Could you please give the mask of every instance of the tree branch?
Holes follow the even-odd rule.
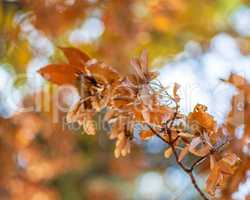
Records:
[[[171,131],[172,130],[168,129],[169,143],[171,147],[175,157],[176,162],[183,170],[188,176],[189,174],[189,176],[194,187],[200,195],[204,200],[209,200],[200,188],[197,183],[195,178],[193,174],[193,170],[188,169],[181,161],[179,161],[177,152],[176,151],[174,144],[171,140],[173,139],[171,137],[172,133],[171,135]]]
[[[172,136],[171,129],[167,128],[168,138],[169,136],[169,141],[168,141],[157,132],[150,124],[146,124],[151,131],[159,138],[164,142],[170,146],[173,152],[175,159],[176,162],[186,174],[190,177],[192,184],[197,191],[204,200],[209,200],[209,199],[205,194],[200,188],[198,185],[196,180],[193,174],[193,170],[196,165],[204,159],[208,157],[207,156],[203,158],[203,157],[194,163],[191,168],[187,168],[181,161],[179,161],[177,152],[175,146],[176,139],[172,141]],[[173,124],[172,122],[171,124]]]
[[[197,191],[204,200],[209,200],[209,199],[200,188],[198,185],[196,180],[193,174],[193,172],[188,172],[188,174],[191,180],[193,185]]]
[[[151,131],[159,138],[164,142],[168,144],[170,143],[163,137],[155,130],[154,129],[151,125],[147,124],[146,124]]]

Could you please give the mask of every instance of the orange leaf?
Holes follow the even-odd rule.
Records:
[[[206,184],[206,190],[207,190],[209,194],[214,195],[217,185],[219,181],[220,175],[221,175],[219,167],[216,164],[215,166],[208,177]]]
[[[227,163],[222,160],[218,162],[218,164],[220,168],[220,170],[224,173],[232,175],[234,172],[233,166],[231,166]]]
[[[80,71],[75,68],[65,64],[52,64],[44,67],[37,71],[45,78],[45,79],[52,82],[53,83],[60,85],[66,84],[70,84],[75,85],[76,83],[77,74],[80,73],[78,72]]]
[[[210,170],[213,170],[214,167],[216,162],[215,157],[212,155],[210,155]]]
[[[211,131],[215,130],[216,126],[216,123],[214,119],[211,115],[206,112],[207,108],[206,106],[199,104],[197,104],[194,109],[194,112],[193,112],[188,115],[188,119],[190,124],[196,124],[210,131]]]
[[[142,140],[146,140],[152,138],[150,137],[154,136],[154,133],[150,130],[143,130],[140,135],[140,137]]]
[[[224,173],[232,175],[236,169],[238,164],[240,160],[236,155],[237,154],[229,153],[223,157],[218,163],[219,166],[221,171]]]
[[[106,65],[102,63],[98,62],[98,63],[93,64],[89,66],[87,68],[93,76],[97,79],[107,83],[112,83],[120,79],[121,78],[118,72],[114,69],[113,68]]]
[[[90,57],[85,53],[76,48],[70,47],[64,48],[66,47],[59,47],[63,52],[64,54],[67,58],[70,64],[74,65],[78,67],[83,67],[88,60],[90,60]],[[82,68],[81,70],[83,70]]]
[[[246,85],[247,83],[246,79],[240,76],[241,75],[231,74],[228,80],[228,82],[232,84],[239,89],[240,89]]]

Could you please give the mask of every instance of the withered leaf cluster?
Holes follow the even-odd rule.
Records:
[[[168,92],[157,80],[153,80],[157,77],[157,72],[150,72],[148,68],[148,61],[147,52],[144,50],[140,57],[131,60],[131,71],[123,76],[113,68],[101,62],[91,58],[87,55],[79,50],[74,48],[61,48],[68,60],[68,64],[51,64],[46,66],[39,71],[41,75],[51,82],[59,85],[68,84],[75,85],[78,89],[80,95],[80,99],[71,109],[67,115],[67,121],[71,123],[76,122],[80,124],[85,132],[90,135],[94,135],[96,132],[95,122],[93,118],[97,112],[105,109],[105,113],[104,119],[110,127],[110,139],[116,139],[115,153],[115,157],[124,156],[130,153],[136,125],[139,124],[143,127],[140,134],[142,140],[146,140],[154,137],[158,137],[170,146],[165,150],[164,154],[168,159],[173,154],[181,168],[191,176],[194,168],[204,161],[209,158],[210,162],[210,174],[208,178],[206,187],[207,191],[210,195],[214,195],[217,188],[221,188],[227,180],[228,176],[232,175],[239,163],[239,159],[234,153],[221,151],[230,141],[227,129],[225,126],[218,127],[216,121],[207,111],[207,107],[198,103],[192,112],[186,116],[179,112],[179,106],[180,98],[178,95],[179,84],[175,84],[171,96]],[[189,155],[197,156],[197,160],[189,167],[185,166],[184,160]]]

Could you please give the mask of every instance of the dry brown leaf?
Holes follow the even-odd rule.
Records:
[[[146,51],[144,50],[141,55],[140,58],[137,58],[131,59],[131,66],[132,66],[134,70],[134,74],[131,74],[127,76],[127,78],[131,83],[135,85],[142,84],[147,84],[152,80],[159,74],[155,72],[149,72],[148,67],[148,56]]]
[[[238,164],[239,164],[240,159],[235,155],[237,154],[229,153],[223,157],[218,163],[219,166],[221,171],[224,173],[232,175],[236,169]]]
[[[227,154],[223,156],[223,158],[216,163],[215,163],[207,180],[206,184],[206,188],[209,194],[214,195],[217,188],[221,188],[225,187],[227,181],[229,176],[233,174],[238,166],[239,162],[239,159],[235,154],[231,153],[227,153]]]
[[[113,68],[106,65],[100,62],[96,62],[98,63],[91,64],[87,66],[88,71],[92,74],[92,76],[98,80],[99,80],[105,83],[111,84],[116,81],[120,80],[121,78],[120,74]]]
[[[199,137],[195,137],[197,138],[194,138],[191,142],[189,146],[189,152],[197,156],[202,157],[207,155],[210,151],[210,146],[207,144],[203,144],[202,139]]]
[[[198,103],[195,107],[193,112],[188,115],[188,120],[191,126],[196,125],[197,125],[208,130],[209,131],[214,131],[216,127],[216,123],[213,117],[206,112],[207,111],[207,107],[203,105],[199,104]]]
[[[210,158],[210,170],[213,170],[214,167],[216,162],[214,155],[210,155],[209,160]]]
[[[247,83],[246,79],[239,75],[233,74],[231,74],[228,80],[228,82],[232,84],[236,87],[240,89],[242,89]]]
[[[76,48],[72,47],[59,47],[63,52],[69,62],[69,64],[71,64],[75,66],[79,67],[80,70],[84,70],[85,64],[89,59],[90,61],[90,57],[85,53]]]
[[[53,83],[60,85],[66,84],[70,84],[75,85],[77,80],[77,77],[79,73],[79,70],[73,66],[70,66],[66,64],[51,64],[44,67],[37,71],[45,78],[45,79],[52,82]]]
[[[206,182],[206,189],[207,191],[210,195],[214,196],[217,185],[219,181],[220,175],[220,170],[218,166],[216,164],[215,166],[208,177],[207,181]]]

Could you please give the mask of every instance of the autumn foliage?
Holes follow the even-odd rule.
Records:
[[[228,122],[222,125],[218,126],[213,116],[209,114],[205,105],[197,104],[192,112],[187,115],[187,116],[180,112],[180,98],[178,94],[179,85],[175,84],[171,93],[157,79],[157,73],[149,71],[147,52],[144,50],[140,57],[132,59],[130,71],[126,74],[119,73],[116,69],[109,66],[100,61],[91,58],[86,54],[75,48],[61,48],[68,60],[67,64],[50,64],[39,70],[39,73],[47,80],[58,85],[69,84],[73,85],[77,88],[80,95],[80,99],[70,110],[67,115],[67,122],[80,124],[87,135],[95,135],[96,131],[94,118],[97,112],[105,111],[105,115],[103,119],[109,126],[110,130],[109,137],[116,140],[114,151],[115,157],[125,156],[131,152],[131,146],[134,137],[136,126],[140,124],[140,136],[141,140],[149,140],[153,137],[157,137],[167,144],[168,146],[164,153],[165,158],[175,157],[176,162],[186,174],[188,174],[194,186],[204,200],[210,198],[201,190],[197,183],[193,173],[195,169],[205,162],[209,162],[210,170],[206,185],[206,190],[211,197],[214,196],[217,189],[223,189],[229,179],[235,172],[240,163],[239,156],[226,148],[234,142],[231,132],[235,126],[229,126]],[[233,74],[229,81],[241,90],[247,90],[248,88],[243,80],[234,80]],[[191,156],[197,157],[193,163],[187,164],[186,159]],[[228,121],[234,116],[234,112],[229,115]]]

